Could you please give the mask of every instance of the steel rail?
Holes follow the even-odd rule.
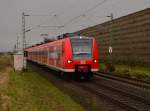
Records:
[[[147,104],[150,105],[150,99],[140,96],[139,96],[135,94],[136,95],[129,93],[131,92],[127,92],[111,86],[109,86],[102,84],[99,83],[94,81],[93,84],[94,84],[99,87],[101,87],[99,88],[103,87],[107,89],[110,89],[111,90],[119,93],[126,96],[130,96],[129,97],[134,99],[138,101],[142,101],[142,102]]]
[[[126,103],[125,102],[112,97],[111,96],[111,95],[104,93],[98,89],[95,89],[88,86],[86,86],[82,84],[75,83],[76,85],[84,89],[85,90],[90,91],[92,93],[96,94],[97,96],[102,97],[114,103],[114,104],[118,104],[116,105],[127,110],[128,111],[142,111]]]
[[[150,84],[146,82],[134,79],[122,77],[117,75],[113,75],[108,73],[95,73],[96,76],[103,77],[114,80],[126,83],[132,85],[143,88],[148,89],[150,90]]]

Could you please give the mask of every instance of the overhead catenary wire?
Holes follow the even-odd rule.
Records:
[[[46,16],[55,16],[53,15],[48,15],[44,14],[46,15],[42,14],[28,14],[28,16],[43,16],[41,17]]]
[[[46,22],[44,22],[40,24],[33,27],[27,28],[26,27],[25,33],[30,31],[34,31],[32,30],[39,28],[41,24],[42,25],[44,23]],[[31,15],[25,14],[23,15],[28,16],[48,16],[55,17],[55,15],[35,15],[31,14],[33,15],[29,14]],[[21,33],[20,33],[16,35],[21,35]],[[55,27],[57,27],[56,25]],[[56,30],[56,29],[55,28],[55,30]],[[20,42],[19,41],[19,43],[20,43]]]
[[[95,24],[98,24],[96,22],[91,19],[92,18],[87,17],[87,13],[95,9],[101,5],[102,5],[106,2],[108,1],[106,0],[104,0],[102,1],[90,8],[85,11],[81,14],[71,19],[65,23],[60,27],[57,29],[59,30],[63,28],[63,29],[67,27],[67,25],[69,25],[70,23],[74,23],[73,22],[81,17],[84,17],[89,21]],[[89,26],[89,25],[88,24],[88,26]],[[51,26],[50,25],[50,27],[51,27]]]
[[[89,17],[85,14],[84,13],[83,17],[86,18],[86,19],[94,24],[98,24],[94,21]]]
[[[88,9],[81,14],[73,18],[66,22],[67,23],[61,24],[60,22],[58,23],[62,25],[51,26],[45,25],[46,26],[43,25],[45,22],[35,26],[35,27],[29,29],[32,30],[42,27],[40,28],[55,28],[57,30],[58,28],[58,30],[66,27],[66,25],[68,25],[77,19],[81,17],[85,17],[90,21],[95,24],[97,23],[95,22],[88,17],[86,16],[86,12],[87,13],[95,9],[106,2],[108,0],[104,0],[98,3],[92,7]],[[58,14],[51,15],[37,14],[29,14],[29,16],[48,16],[55,17],[57,20],[58,22]]]
[[[88,9],[81,14],[71,19],[63,24],[59,26],[58,25],[58,30],[62,28],[64,28],[71,23],[81,17],[83,17],[83,15],[85,15],[89,12],[104,4],[104,3],[108,1],[109,0],[104,0],[98,3],[92,7]],[[97,23],[93,21],[93,20],[86,16],[86,18],[90,21],[95,24],[97,24]],[[43,26],[43,28],[49,28],[47,27],[51,28],[54,26]],[[57,19],[58,21],[58,15],[55,15],[55,16]],[[56,27],[57,27],[57,26],[56,25]]]
[[[65,26],[71,23],[75,20],[87,13],[93,10],[102,5],[106,2],[108,1],[106,0],[104,0],[98,3],[94,6],[88,9],[81,14],[71,19],[65,23],[64,22],[64,26]]]
[[[60,26],[58,25],[59,26],[55,25],[57,26],[52,25],[54,26],[42,25],[44,24],[48,21],[47,20],[45,21],[44,22],[37,25],[33,27],[29,28],[26,29],[32,31],[35,29],[40,28],[50,28],[48,27],[52,28],[56,28],[55,29],[62,27],[60,24]],[[29,15],[32,16],[43,16],[41,15]],[[56,13],[55,15],[51,15],[51,17],[56,17]],[[53,18],[48,18],[48,20],[52,19]]]
[[[100,2],[88,9],[84,11],[84,12],[77,16],[71,19],[65,23],[62,24],[59,22],[60,25],[52,26],[44,26],[43,24],[47,22],[44,22],[40,24],[30,28],[27,30],[33,31],[33,30],[41,27],[42,28],[52,28],[56,30],[64,29],[65,27],[74,21],[81,17],[85,17],[83,16],[85,15],[89,12],[104,4],[106,1],[108,1],[108,0],[104,0]],[[45,15],[47,14],[30,14],[26,16],[48,16],[55,17],[57,20],[58,22],[58,14],[52,14],[54,15],[49,14]],[[85,18],[86,18],[93,23],[96,24],[96,22],[95,22],[88,17],[86,15]]]

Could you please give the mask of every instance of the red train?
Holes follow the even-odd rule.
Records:
[[[99,70],[98,57],[98,48],[96,44],[96,40],[94,38],[90,37],[79,36],[75,36],[73,37],[68,37],[51,42],[35,46],[28,48],[25,49],[25,52],[27,52],[27,59],[31,61],[35,62],[39,64],[45,65],[50,68],[60,71],[62,72],[60,73],[70,76],[75,76],[81,79],[84,78],[90,78],[93,76],[93,72],[97,71]]]

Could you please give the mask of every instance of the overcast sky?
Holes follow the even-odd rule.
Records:
[[[110,14],[111,12],[114,13],[114,17],[116,18],[135,12],[145,9],[150,7],[150,0],[0,0],[0,51],[5,51],[12,50],[16,42],[17,36],[20,36],[19,40],[21,46],[22,42],[22,33],[21,35],[22,25],[21,16],[22,12],[25,12],[26,14],[33,15],[33,16],[26,17],[26,29],[28,29],[32,28],[31,32],[26,33],[27,41],[28,44],[33,44],[41,41],[44,39],[39,35],[42,34],[49,34],[49,36],[53,36],[67,32],[71,32],[75,31],[91,26],[102,23],[109,20],[106,16]],[[60,26],[64,25],[65,26],[60,28],[56,27],[39,27],[39,25],[44,26]],[[38,15],[52,15],[50,16],[36,16]],[[102,4],[98,6],[96,5],[101,3],[102,1]],[[76,17],[80,15],[84,15],[79,17]],[[92,8],[95,6],[97,8]],[[67,22],[71,20],[73,21],[69,22]]]

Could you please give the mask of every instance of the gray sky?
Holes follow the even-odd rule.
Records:
[[[111,12],[114,13],[114,17],[117,18],[121,16],[127,15],[127,14],[142,10],[146,8],[150,7],[150,0],[108,0],[99,6],[90,11],[86,11],[91,8],[104,0],[0,0],[0,51],[3,51],[12,50],[17,38],[17,36],[20,36],[19,40],[20,42],[22,41],[21,28],[22,24],[21,17],[22,12],[25,12],[26,14],[35,15],[57,15],[55,16],[32,16],[26,17],[26,28],[28,29],[33,28],[31,32],[26,33],[27,41],[29,44],[33,44],[41,41],[44,39],[39,35],[44,33],[46,33],[50,35],[50,36],[54,36],[62,33],[75,31],[91,26],[102,23],[109,20],[106,16],[110,14]],[[40,27],[37,25],[48,26],[59,26],[63,25],[69,21],[77,16],[82,15],[84,12],[84,16],[81,16],[75,19],[71,22],[68,24],[66,24],[64,28],[45,27],[45,28]],[[20,45],[22,44],[21,42]]]

